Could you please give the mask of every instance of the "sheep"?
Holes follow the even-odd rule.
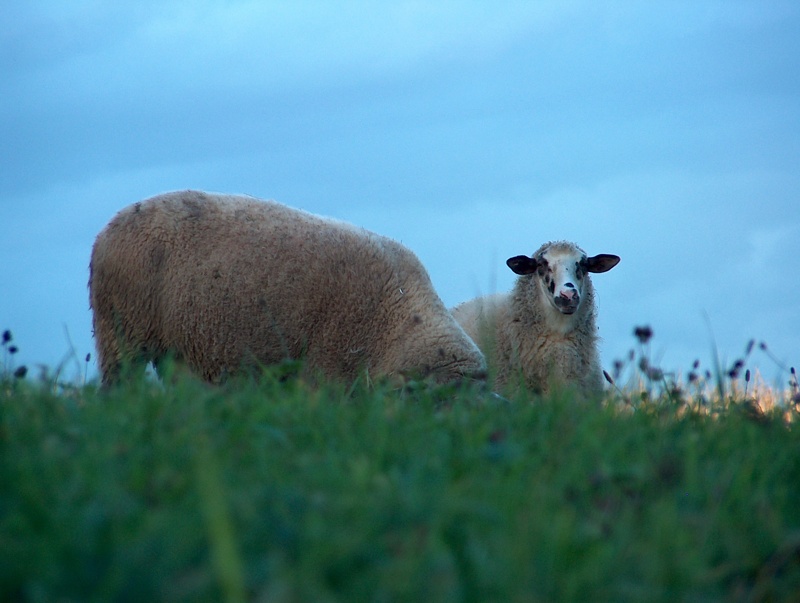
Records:
[[[269,201],[238,195],[223,195],[190,190],[163,194],[134,204],[120,211],[97,236],[91,254],[89,283],[90,301],[102,385],[117,383],[126,364],[140,371],[151,361],[157,371],[168,356],[212,384],[230,376],[287,360],[300,360],[304,376],[350,381],[363,374],[402,378],[416,376],[438,382],[485,378],[485,358],[453,318],[435,291],[425,268],[411,251],[395,241],[355,226]]]
[[[575,386],[586,396],[598,396],[603,390],[603,379],[597,348],[597,334],[594,290],[589,274],[607,272],[621,261],[617,255],[603,254],[590,257],[574,243],[559,241],[544,244],[530,257],[523,255],[508,258],[507,265],[518,277],[511,292],[478,298],[463,303],[452,309],[453,316],[476,342],[485,354],[496,363],[495,387],[500,388],[523,385],[534,392],[547,393],[554,382]]]

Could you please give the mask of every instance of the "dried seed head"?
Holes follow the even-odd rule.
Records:
[[[634,331],[635,336],[641,344],[645,344],[653,337],[653,332],[650,326],[644,325],[646,326],[636,327]]]
[[[609,384],[613,385],[615,384],[613,379],[611,377],[607,371],[603,370],[603,375],[606,380]]]
[[[748,384],[750,381],[751,377],[751,373],[749,369],[747,369],[745,373],[745,380]]]
[[[740,359],[734,363],[733,367],[729,370],[728,375],[731,379],[737,379],[741,370],[744,366],[744,361]]]
[[[27,369],[28,370],[26,366],[20,366],[15,370],[13,374],[15,378],[21,379],[25,377],[27,373]]]
[[[755,340],[751,339],[748,343],[746,348],[745,355],[747,356],[751,353],[753,348],[755,344]]]
[[[699,367],[700,363],[699,359],[698,359],[693,362],[692,368],[695,370]]]
[[[766,342],[763,342],[763,341],[759,343],[759,348],[764,351],[768,350],[767,349],[767,345]]]
[[[12,345],[8,347],[8,352],[11,354],[16,354],[18,351],[18,347],[14,345]]]
[[[652,381],[658,381],[662,380],[664,375],[662,370],[654,367],[648,369],[647,374],[648,379]]]
[[[2,334],[2,343],[5,344],[12,340],[12,335],[10,331],[10,330],[4,330]]]
[[[690,383],[693,383],[697,381],[698,377],[698,375],[694,372],[690,372],[688,375],[688,379]]]
[[[91,359],[91,353],[87,353],[85,359],[86,362],[88,363]]]

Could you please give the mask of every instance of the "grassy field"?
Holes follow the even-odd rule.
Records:
[[[92,385],[58,386],[17,378],[7,369],[0,381],[0,601],[800,601],[800,438],[791,405],[777,404],[763,412],[731,387],[716,399],[680,396],[657,374],[663,389],[620,390],[603,403],[581,401],[566,390],[545,398],[501,400],[476,387],[394,389],[384,384],[314,387],[268,374],[258,382],[240,380],[215,389],[188,378],[167,386],[145,381],[103,394]]]

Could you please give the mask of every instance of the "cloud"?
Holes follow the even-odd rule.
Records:
[[[146,80],[150,91],[162,85],[178,90],[262,90],[266,88],[319,87],[367,76],[384,78],[397,72],[418,74],[436,63],[490,58],[553,13],[563,13],[564,9],[519,2],[507,3],[499,10],[480,3],[372,2],[250,2],[149,2],[108,4],[100,2],[54,3],[13,7],[14,26],[2,31],[3,47],[9,51],[3,70],[18,81],[36,85],[39,77],[62,77],[60,84],[79,74],[95,76],[71,81],[72,87],[59,88],[61,99],[107,90],[109,95],[125,91],[135,93],[139,84]]]
[[[528,29],[542,11],[517,2],[497,12],[478,5],[456,10],[455,5],[408,2],[396,4],[346,3],[178,2],[106,5],[102,3],[86,2],[48,7],[30,4],[14,8],[15,28],[4,31],[2,44],[10,59],[3,64],[0,91],[0,130],[14,145],[0,148],[0,158],[7,167],[0,182],[0,194],[16,192],[52,178],[70,179],[88,172],[150,167],[167,161],[198,162],[220,154],[253,153],[295,137],[300,143],[312,132],[321,137],[332,128],[349,127],[352,120],[369,119],[370,105],[381,104],[381,86],[365,89],[365,82],[393,82],[398,78],[419,79],[442,65],[489,60]],[[362,106],[361,114],[348,108]]]

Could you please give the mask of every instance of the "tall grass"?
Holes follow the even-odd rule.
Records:
[[[669,375],[645,374],[634,356],[642,387],[617,386],[603,403],[581,400],[567,388],[541,399],[520,394],[507,402],[476,386],[395,388],[381,382],[315,386],[269,371],[259,380],[238,380],[215,388],[185,377],[166,385],[143,380],[103,393],[93,385],[52,388],[4,373],[0,390],[0,601],[714,601],[793,601],[800,590],[800,445],[791,396],[755,413],[745,409],[745,397],[727,374],[723,401],[705,387],[706,405],[688,388],[679,396]]]

